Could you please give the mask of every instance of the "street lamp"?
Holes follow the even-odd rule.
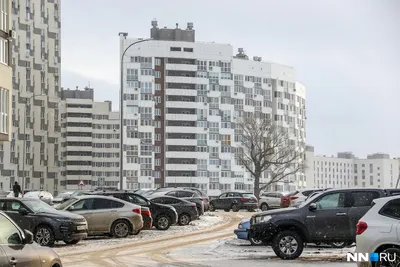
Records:
[[[123,170],[124,172],[123,164],[124,160],[123,159],[124,146],[123,137],[124,121],[123,116],[124,104],[123,106],[124,96],[124,91],[123,70],[123,63],[124,57],[128,49],[134,45],[144,42],[152,40],[151,38],[149,39],[145,39],[139,40],[129,45],[123,52],[120,61],[120,189],[123,190]],[[123,35],[126,39],[127,33],[124,33],[120,32],[119,36]]]
[[[23,134],[24,137],[23,142],[23,165],[22,170],[23,168],[23,174],[21,186],[22,196],[24,195],[24,190],[25,174],[25,170],[26,152],[26,128],[27,120],[26,122],[27,115],[26,117],[27,107],[30,106],[30,100],[38,96],[48,96],[44,94],[35,94],[27,98],[27,100],[25,104],[25,113],[24,111],[25,117],[24,121]]]

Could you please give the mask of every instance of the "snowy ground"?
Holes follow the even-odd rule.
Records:
[[[270,247],[266,246],[251,246],[249,242],[245,240],[240,240],[235,237],[234,238],[222,239],[206,244],[199,244],[182,248],[169,252],[168,256],[172,258],[183,259],[189,259],[193,262],[197,262],[197,266],[230,266],[230,267],[247,265],[250,266],[261,266],[266,264],[269,266],[308,266],[324,264],[324,266],[338,266],[345,267],[355,266],[355,263],[346,263],[346,256],[347,252],[353,252],[355,248],[353,247],[350,248],[336,249],[326,246],[314,246],[310,245],[305,248],[301,256],[297,259],[293,261],[285,261],[278,258]]]
[[[174,236],[201,230],[206,230],[211,227],[228,222],[229,218],[218,215],[218,213],[205,213],[200,219],[192,222],[186,226],[171,226],[167,231],[161,231],[154,229],[141,231],[138,235],[122,239],[119,239],[107,237],[91,237],[78,243],[77,245],[67,245],[63,242],[57,242],[54,249],[60,256],[74,253],[76,251],[82,252],[82,250],[89,251],[98,250],[105,247],[111,247],[126,244],[130,244],[135,242],[151,240],[162,237]]]

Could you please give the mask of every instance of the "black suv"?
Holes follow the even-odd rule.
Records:
[[[97,191],[95,192],[91,192],[86,194],[91,194],[107,196],[112,196],[131,203],[142,206],[142,207],[146,207],[150,208],[151,215],[153,219],[153,223],[156,228],[160,230],[166,230],[172,225],[176,224],[178,219],[177,213],[174,207],[166,205],[154,203],[150,201],[146,198],[140,195],[133,193],[121,191]]]
[[[359,219],[367,213],[374,199],[387,196],[385,190],[381,189],[335,189],[322,192],[309,199],[296,208],[289,208],[267,211],[253,215],[250,222],[249,236],[255,239],[263,241],[263,243],[271,245],[276,255],[283,259],[294,259],[300,256],[303,250],[304,243],[335,242],[344,242],[350,244],[355,242],[356,225]]]
[[[258,208],[258,201],[256,197],[252,193],[230,192],[221,194],[218,198],[210,200],[209,207],[210,212],[215,210],[222,209],[228,212],[232,209],[232,211],[237,212],[241,209],[246,209],[249,211],[253,211]]]
[[[63,241],[68,244],[75,244],[87,237],[88,228],[86,220],[83,216],[68,212],[57,210],[40,200],[31,198],[4,198],[0,200],[0,210],[4,211],[20,228],[31,231],[34,235],[34,240],[39,244],[43,246],[52,246],[57,241]]]

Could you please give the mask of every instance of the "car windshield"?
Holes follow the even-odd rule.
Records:
[[[54,208],[44,202],[40,200],[31,200],[29,201],[25,201],[24,204],[30,209],[36,213],[43,212],[53,212],[54,210]]]
[[[76,199],[74,198],[72,198],[64,202],[56,207],[54,207],[58,210],[63,210],[76,201]]]

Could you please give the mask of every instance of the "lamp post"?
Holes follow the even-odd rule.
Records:
[[[123,132],[124,126],[124,120],[123,116],[124,108],[124,85],[123,74],[124,72],[123,67],[123,63],[124,57],[128,49],[137,44],[140,43],[152,40],[151,38],[149,39],[145,39],[139,40],[129,45],[123,52],[120,59],[120,189],[123,190],[123,181],[124,173],[123,175],[124,167],[123,169],[124,158],[123,160],[124,144],[123,140],[124,134],[123,136],[124,130]],[[119,37],[121,35],[125,37],[129,34],[126,33],[119,33]]]
[[[27,107],[30,106],[30,100],[38,96],[48,96],[44,94],[35,94],[27,98],[27,100],[25,104],[25,113],[24,111],[25,117],[24,121],[23,134],[24,138],[23,141],[23,159],[22,168],[23,174],[21,186],[21,191],[22,197],[24,194],[25,186],[25,170],[26,152],[26,123],[27,125],[26,117]]]

